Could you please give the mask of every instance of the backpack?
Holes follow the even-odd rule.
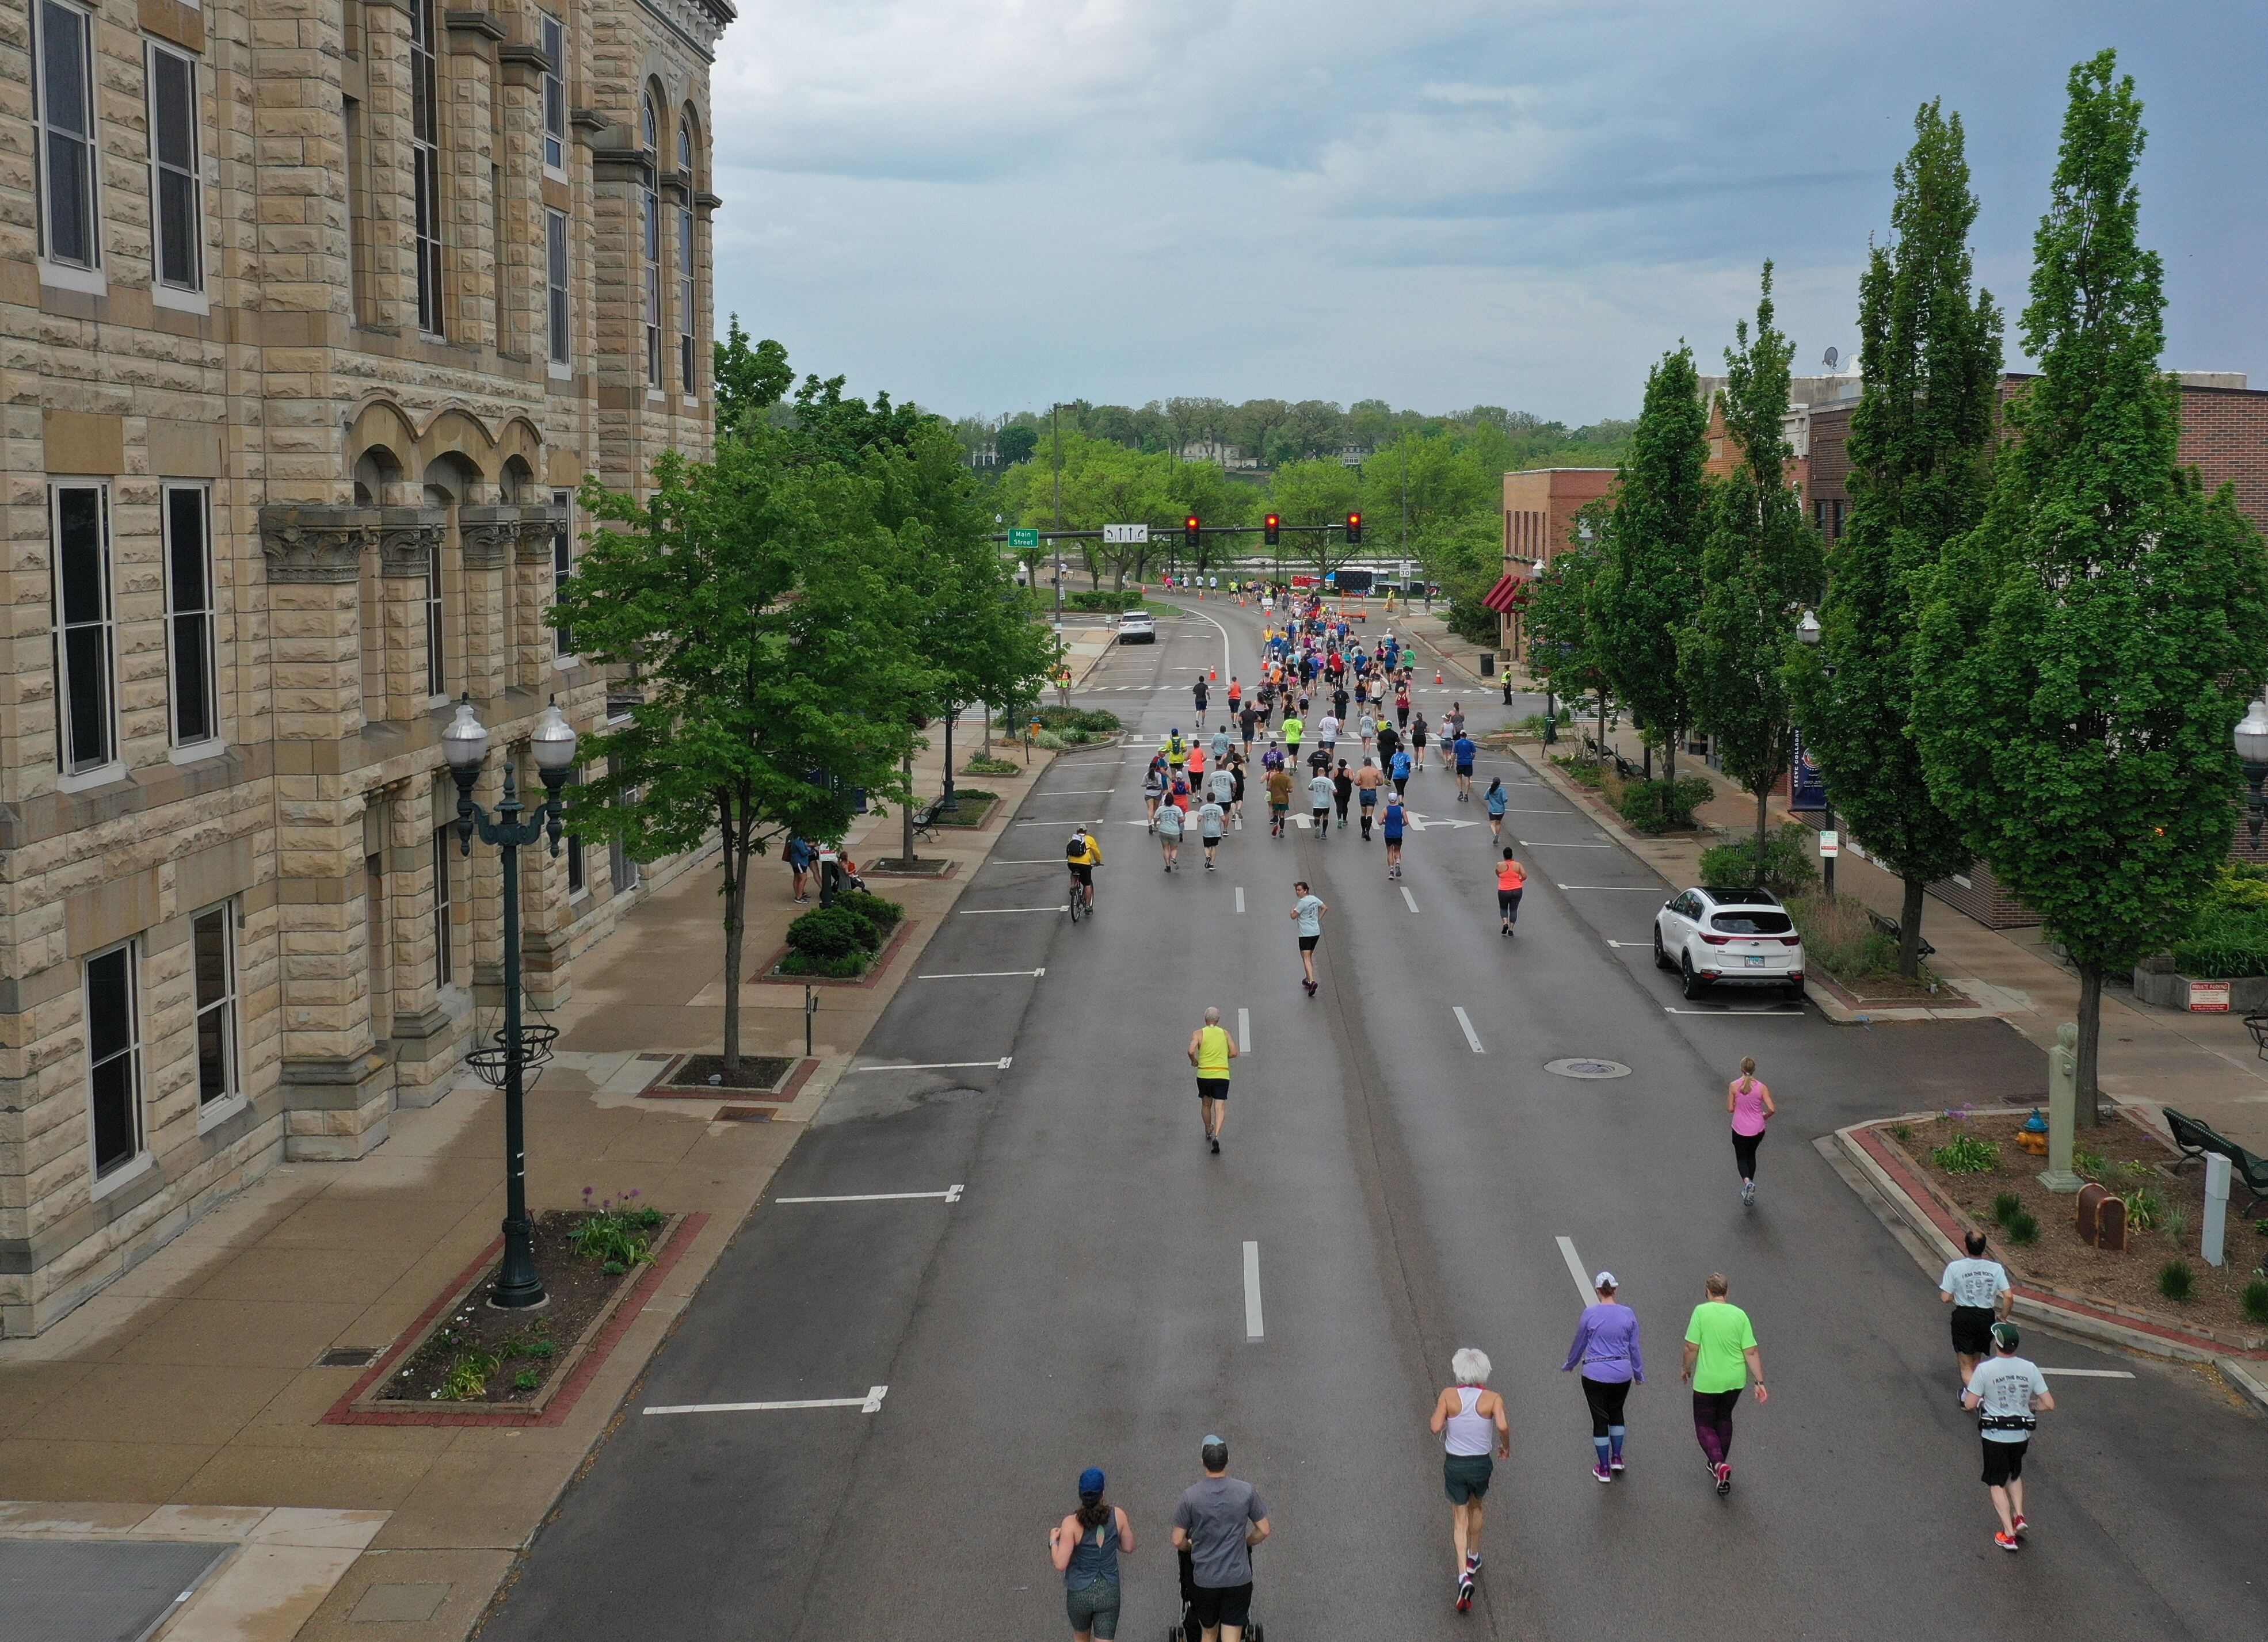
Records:
[[[1074,864],[1082,864],[1087,853],[1087,845],[1085,835],[1078,835],[1068,842],[1066,847],[1066,859]]]

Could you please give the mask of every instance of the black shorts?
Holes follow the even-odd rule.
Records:
[[[2023,1462],[2029,1439],[2013,1442],[1999,1441],[1986,1435],[1982,1437],[1983,1460],[1982,1480],[1989,1486],[2003,1486],[2021,1477]]]
[[[1196,1585],[1190,1587],[1189,1616],[1202,1630],[1213,1630],[1224,1625],[1233,1625],[1241,1630],[1248,1625],[1254,1587],[1250,1581],[1231,1587],[1208,1587]]]
[[[1228,1098],[1231,1080],[1227,1078],[1214,1078],[1199,1077],[1197,1080],[1198,1094],[1203,1099],[1224,1101]]]
[[[1303,953],[1314,950],[1320,939],[1320,935],[1302,935],[1298,938],[1299,948]]]
[[[1460,1506],[1482,1499],[1487,1492],[1492,1475],[1493,1461],[1490,1454],[1476,1455],[1445,1454],[1443,1469],[1444,1492],[1451,1504]]]
[[[1990,1330],[1997,1317],[1993,1308],[1955,1306],[1951,1313],[1950,1329],[1953,1346],[1957,1354],[1976,1357],[1986,1356],[1992,1349]]]
[[[1069,871],[1076,880],[1083,885],[1091,886],[1093,882],[1093,867],[1091,864],[1069,864]]]

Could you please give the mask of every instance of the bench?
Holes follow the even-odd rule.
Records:
[[[938,841],[934,822],[943,799],[939,798],[912,812],[911,821],[914,836],[917,840],[925,838],[933,843]]]
[[[2225,1138],[2205,1123],[2168,1107],[2163,1110],[2172,1138],[2185,1163],[2215,1153],[2228,1158],[2235,1175],[2250,1195],[2254,1209],[2268,1196],[2268,1160]]]
[[[2268,1060],[2268,1014],[2247,1014],[2243,1019],[2243,1023],[2250,1034],[2261,1058]]]
[[[1612,755],[1618,776],[1625,781],[1635,781],[1641,777],[1641,768],[1616,750]]]
[[[1902,940],[1903,932],[1900,922],[1878,911],[1868,909],[1870,921],[1877,931],[1895,942]],[[1926,958],[1933,954],[1935,951],[1933,944],[1923,939],[1918,941],[1917,956]]]

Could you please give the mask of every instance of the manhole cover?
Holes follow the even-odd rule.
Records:
[[[320,1367],[367,1367],[375,1361],[379,1354],[379,1348],[334,1348],[322,1353],[314,1366]]]
[[[1631,1070],[1628,1066],[1610,1060],[1593,1057],[1570,1057],[1555,1060],[1546,1064],[1544,1070],[1559,1076],[1580,1079],[1610,1079],[1629,1076]]]

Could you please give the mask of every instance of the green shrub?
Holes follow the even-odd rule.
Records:
[[[1956,1137],[1953,1141],[1933,1151],[1930,1160],[1948,1174],[1963,1174],[1988,1172],[1998,1167],[2000,1159],[1999,1145],[1974,1135],[1964,1134]]]
[[[1144,601],[1142,593],[1138,590],[1094,589],[1064,593],[1064,604],[1067,609],[1092,612],[1101,611],[1111,612],[1141,608]]]
[[[1626,821],[1640,833],[1657,834],[1675,828],[1690,828],[1695,823],[1695,810],[1712,794],[1712,784],[1704,777],[1685,777],[1673,782],[1660,779],[1634,782],[1625,786],[1616,806]]]
[[[878,947],[881,937],[872,922],[839,906],[829,908],[816,908],[797,917],[789,926],[785,936],[791,952],[816,959],[837,959]]]
[[[2020,1208],[2006,1218],[2004,1224],[2004,1231],[2010,1243],[2020,1246],[2027,1246],[2035,1242],[2039,1235],[2039,1226],[2036,1218],[2029,1211]]]
[[[1480,602],[1479,598],[1459,595],[1452,599],[1446,613],[1446,623],[1451,630],[1468,642],[1478,645],[1494,645],[1501,642],[1502,626],[1498,614]]]
[[[442,1400],[459,1401],[480,1401],[485,1399],[488,1377],[500,1366],[497,1358],[475,1348],[467,1350],[452,1364],[438,1394]]]
[[[2166,1199],[2155,1188],[2139,1187],[2122,1197],[2127,1209],[2128,1225],[2131,1230],[2146,1231],[2160,1229],[2167,1213]]]
[[[1813,858],[1816,835],[1802,823],[1791,821],[1767,835],[1761,851],[1753,835],[1703,851],[1699,862],[1704,884],[1734,888],[1762,887],[1785,897],[1808,891],[1817,881],[1818,873]]]
[[[1992,1211],[1994,1219],[2005,1226],[2012,1216],[2021,1211],[2021,1200],[2015,1192],[2003,1191],[1995,1196]]]
[[[971,758],[964,767],[963,773],[968,775],[991,776],[1015,775],[1021,772],[1021,766],[1012,761],[979,755]]]
[[[2188,934],[2172,948],[2176,968],[2183,974],[2218,977],[2242,977],[2268,975],[2268,908],[2210,904],[2195,917]]]
[[[1580,755],[1560,755],[1552,756],[1551,762],[1574,784],[1595,791],[1605,786],[1605,777],[1602,769],[1587,756]]]
[[[2099,1181],[2106,1171],[2106,1162],[2101,1153],[2083,1145],[2075,1145],[2073,1155],[2073,1171],[2086,1180]]]
[[[854,890],[836,896],[835,905],[836,909],[849,911],[870,922],[880,936],[887,936],[904,917],[904,909],[902,904],[866,891]]]
[[[2177,1302],[2187,1302],[2192,1296],[2195,1275],[2186,1259],[2178,1256],[2167,1262],[2159,1272],[2158,1285],[2161,1293],[2168,1300]]]
[[[1897,975],[1898,945],[1873,924],[1867,905],[1854,895],[1840,893],[1830,903],[1823,895],[1789,895],[1784,902],[1803,940],[1807,964],[1853,984],[1890,977]]]
[[[2242,1302],[2243,1313],[2249,1320],[2257,1323],[2268,1324],[2268,1278],[2257,1277],[2248,1283],[2242,1292]]]
[[[1911,1125],[1906,1123],[1902,1122],[1893,1124],[1891,1130],[1894,1138],[1902,1143],[1909,1141],[1911,1138]]]
[[[862,950],[840,955],[824,958],[791,950],[777,965],[777,972],[783,975],[799,976],[815,978],[855,979],[864,976],[871,966],[873,954]]]
[[[1077,730],[1087,733],[1115,733],[1123,727],[1122,721],[1115,713],[1101,710],[1056,707],[1039,707],[1031,716],[1039,719],[1044,728],[1055,731]]]

